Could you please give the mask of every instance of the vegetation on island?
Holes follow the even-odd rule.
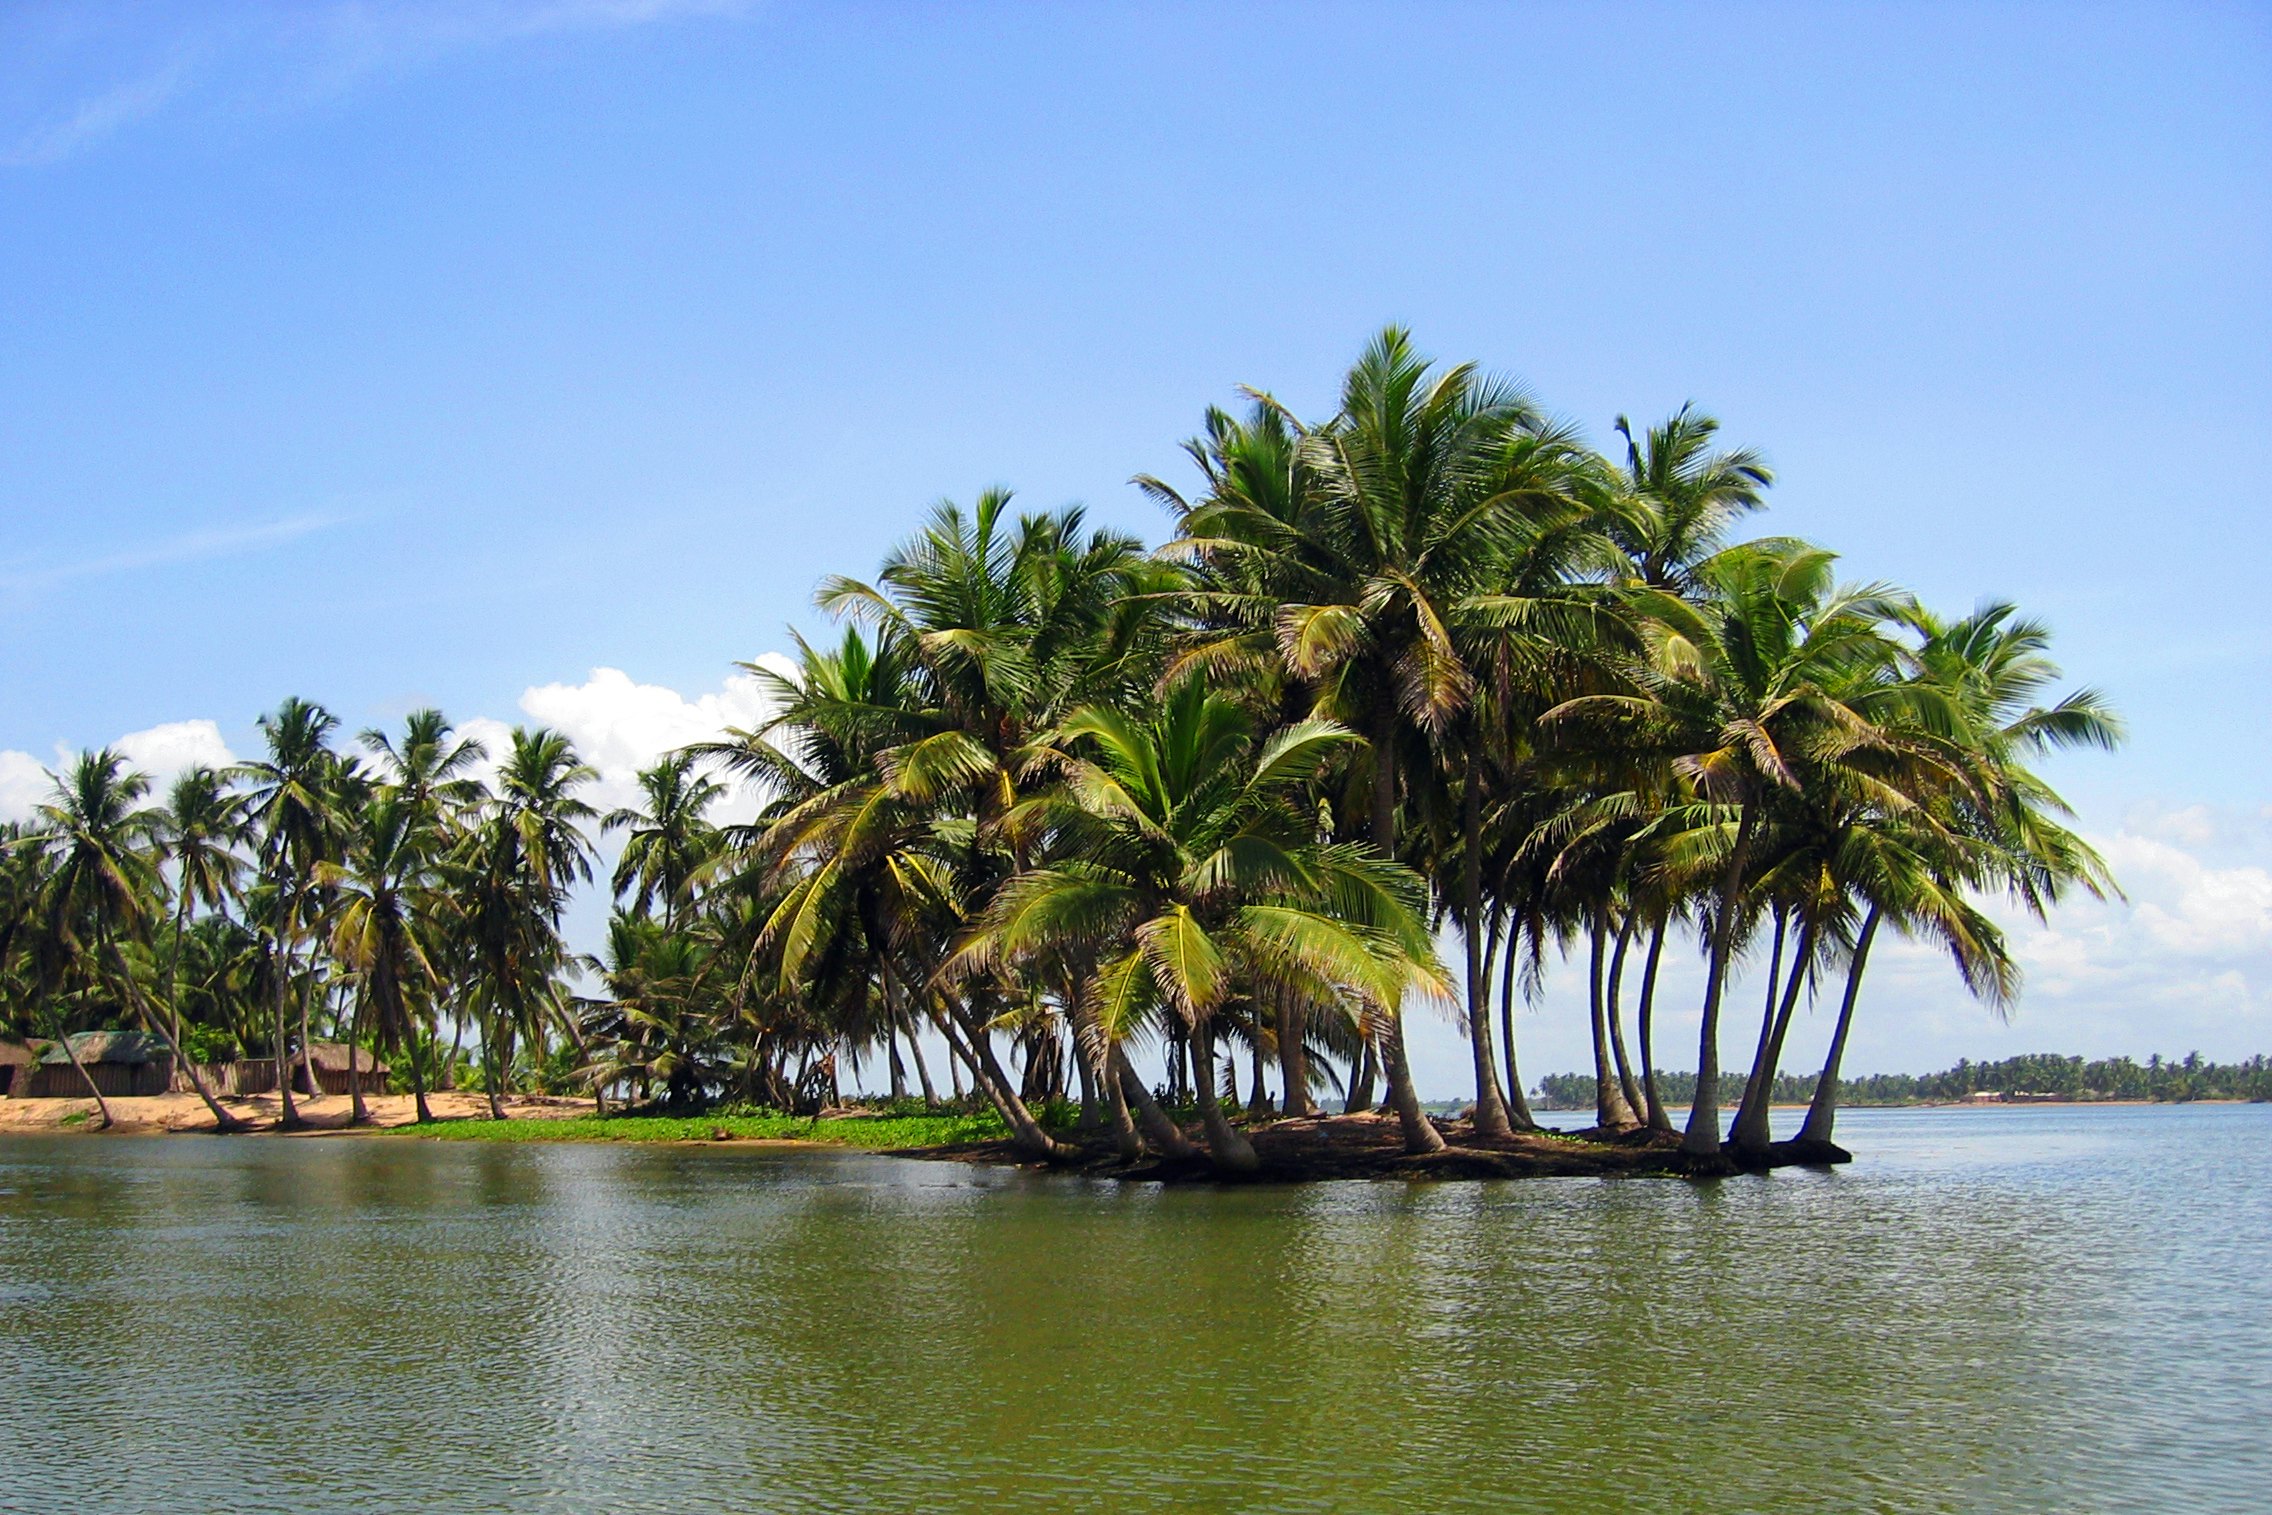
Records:
[[[2068,890],[2113,887],[2032,763],[2050,749],[2114,746],[2120,724],[2093,691],[2059,692],[2045,627],[2002,602],[1945,615],[1886,583],[1842,581],[1833,552],[1790,536],[1739,537],[1773,475],[1693,407],[1646,428],[1619,419],[1607,454],[1512,383],[1428,361],[1391,328],[1348,370],[1334,414],[1307,421],[1259,390],[1186,443],[1194,487],[1139,476],[1174,528],[1156,551],[1071,509],[1018,515],[1005,492],[943,505],[868,578],[830,577],[816,596],[841,632],[797,647],[794,677],[746,664],[779,698],[773,719],[670,754],[641,776],[638,804],[598,814],[588,768],[558,732],[524,728],[487,754],[432,710],[350,740],[322,707],[294,698],[261,719],[264,753],[230,772],[190,771],[160,801],[113,750],[68,763],[36,821],[9,830],[0,880],[0,1014],[19,1035],[131,1023],[200,1060],[231,1049],[289,1064],[322,1028],[383,1054],[420,1099],[445,1076],[490,1090],[585,1091],[598,1105],[687,1113],[730,1103],[811,1114],[836,1100],[842,1068],[883,1065],[895,1097],[980,1098],[1020,1150],[1058,1160],[1095,1145],[1253,1169],[1255,1123],[1381,1105],[1415,1155],[1446,1144],[1412,1086],[1405,1022],[1432,1004],[1456,1012],[1474,1060],[1469,1144],[1506,1143],[1534,1126],[1516,1061],[1516,1008],[1561,956],[1584,972],[1594,1057],[1587,1094],[1603,1131],[1657,1130],[1698,1170],[1772,1157],[1765,1119],[1794,1012],[1820,994],[1838,1006],[1801,1146],[1828,1150],[1867,962],[1882,932],[1933,943],[1992,1008],[2008,1003],[2019,977],[1989,902],[2039,915]],[[1701,1077],[1682,1093],[1658,1070],[1657,983],[1668,950],[1703,959]],[[563,910],[610,834],[623,840],[605,944],[585,960],[562,939]],[[1768,983],[1740,1087],[1721,1067],[1731,973],[1748,958]],[[754,822],[717,819],[730,780],[763,796]],[[1147,1088],[1129,1050],[1164,1047],[1167,1085]],[[1081,1112],[1069,1127],[1036,1113],[1061,1100]]]
[[[1879,1074],[1841,1080],[1836,1099],[1842,1106],[1889,1106],[1954,1103],[1986,1097],[2013,1100],[2185,1102],[2211,1100],[2272,1101],[2272,1065],[2263,1054],[2234,1064],[2220,1064],[2193,1053],[2179,1060],[2152,1055],[2143,1064],[2127,1057],[2093,1060],[2056,1054],[2029,1054],[1991,1062],[1960,1061],[1952,1068],[1928,1074]],[[1590,1074],[1564,1073],[1543,1077],[1537,1086],[1544,1108],[1589,1108],[1595,1095]],[[1813,1080],[1785,1072],[1777,1077],[1772,1098],[1776,1104],[1802,1104],[1813,1096]],[[1659,1071],[1666,1098],[1683,1102],[1693,1096],[1694,1073]],[[1723,1073],[1722,1098],[1725,1104],[1741,1098],[1742,1078]]]

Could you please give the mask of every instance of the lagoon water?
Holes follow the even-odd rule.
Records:
[[[1694,1186],[1661,1179],[1180,1191],[807,1151],[60,1136],[0,1142],[0,1511],[1197,1510],[2261,1510],[2272,1507],[2272,1106],[1853,1112],[1840,1122],[1854,1166]]]

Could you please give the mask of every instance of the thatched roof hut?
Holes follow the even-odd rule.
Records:
[[[129,1030],[79,1032],[69,1037],[69,1050],[60,1042],[44,1043],[36,1064],[15,1079],[11,1097],[85,1097],[88,1083],[72,1065],[73,1055],[106,1098],[162,1094],[172,1086],[173,1058],[163,1039],[151,1033]]]
[[[349,1044],[329,1042],[315,1042],[309,1045],[308,1061],[312,1064],[321,1092],[327,1094],[345,1094],[349,1092]],[[356,1077],[363,1092],[368,1094],[385,1091],[388,1066],[367,1049],[356,1048],[353,1053]]]

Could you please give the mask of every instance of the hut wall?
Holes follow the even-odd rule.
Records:
[[[86,1065],[86,1072],[105,1098],[157,1095],[167,1093],[171,1082],[171,1059],[160,1059],[144,1063],[95,1063]],[[20,1078],[9,1096],[18,1098],[88,1098],[87,1080],[69,1063],[42,1063],[27,1071],[29,1079]]]

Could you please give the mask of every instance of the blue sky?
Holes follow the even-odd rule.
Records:
[[[251,720],[287,692],[322,698],[358,726],[430,701],[470,720],[558,719],[621,774],[654,746],[747,707],[728,664],[782,647],[822,572],[866,569],[933,499],[999,483],[1158,535],[1128,475],[1172,469],[1202,407],[1253,383],[1322,415],[1341,367],[1383,321],[1407,323],[1430,351],[1512,373],[1594,432],[1697,400],[1779,469],[1771,529],[1808,535],[1948,608],[2008,595],[2053,621],[2070,671],[2108,690],[2134,726],[2129,750],[2054,770],[2132,887],[2129,907],[2073,912],[2025,938],[2033,988],[2012,1028],[1994,1026],[1929,962],[1895,963],[1856,1039],[1859,1066],[1912,1067],[2017,1049],[2272,1051],[2272,787],[2265,778],[2272,635],[2260,588],[2272,414],[2272,11],[2263,6],[818,7],[628,1],[317,4],[15,5],[0,26],[0,808],[23,805],[59,748],[136,737],[151,765],[252,742]],[[1552,1005],[1532,1022],[1543,1066],[1575,1065],[1577,1043]],[[1465,1053],[1439,1037],[1423,1063],[1456,1073]]]

